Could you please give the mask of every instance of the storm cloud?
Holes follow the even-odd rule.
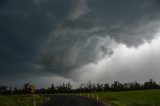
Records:
[[[1,63],[0,76],[3,82],[14,78],[19,79],[22,77],[34,79],[34,78],[49,77],[60,77],[66,79],[70,79],[74,81],[78,81],[85,79],[84,81],[91,80],[103,82],[107,81],[118,80],[124,81],[124,75],[128,81],[130,74],[134,73],[139,76],[131,78],[133,80],[139,79],[141,81],[146,80],[141,77],[143,73],[147,73],[146,78],[152,77],[152,78],[156,77],[159,67],[156,66],[159,56],[154,54],[160,52],[158,51],[159,39],[159,28],[160,24],[159,20],[160,4],[157,0],[111,0],[68,0],[69,1],[61,0],[37,0],[25,1],[15,0],[14,2],[8,0],[4,1],[2,0],[0,10],[0,63]],[[149,66],[152,64],[156,67],[145,68],[145,66]],[[157,46],[153,49],[144,49],[146,46],[151,48]],[[150,63],[148,58],[152,56],[152,63]],[[117,66],[111,69],[111,65]],[[135,63],[139,60],[139,64]],[[149,52],[155,52],[153,54]],[[135,58],[128,58],[133,57]]]

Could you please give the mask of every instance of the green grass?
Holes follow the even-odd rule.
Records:
[[[2,96],[1,94],[0,99],[0,106],[34,106],[34,101],[35,101],[37,105],[35,106],[37,106],[43,103],[45,97],[40,96],[36,96],[32,97],[34,96],[19,95],[12,95]]]
[[[160,106],[160,90],[140,90],[138,91],[131,91],[115,92],[109,92],[97,93],[93,93],[93,94],[95,98],[98,94],[99,99],[107,103],[111,104],[111,106]],[[88,94],[82,94],[80,95],[85,96],[86,96],[87,98]],[[91,98],[91,93],[90,96]]]

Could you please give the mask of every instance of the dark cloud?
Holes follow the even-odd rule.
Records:
[[[65,21],[60,22],[50,35],[49,40],[38,58],[38,64],[43,65],[44,70],[47,70],[60,75],[64,76],[68,76],[69,73],[78,68],[90,63],[95,63],[106,56],[110,54],[116,43],[123,43],[129,46],[137,46],[143,43],[144,40],[151,40],[154,36],[157,27],[160,23],[156,23],[158,17],[157,10],[158,6],[156,5],[154,1],[133,1],[129,0],[119,1],[108,1],[104,0],[98,1],[88,1],[84,0],[83,3],[77,4],[72,7],[73,11],[68,11],[72,13],[68,16],[74,18],[72,19],[65,18]],[[79,2],[78,0],[75,2]],[[75,6],[77,7],[75,10]]]
[[[97,64],[101,60],[106,57],[111,57],[114,53],[114,49],[118,44],[123,44],[129,47],[137,47],[142,44],[146,41],[152,41],[159,25],[159,4],[158,0],[111,0],[99,0],[101,1],[93,0],[34,0],[30,1],[26,0],[25,1],[17,0],[11,1],[7,0],[0,2],[0,56],[1,60],[0,61],[1,67],[0,76],[9,77],[14,76],[12,77],[17,77],[19,75],[23,75],[27,77],[34,76],[47,76],[47,74],[53,73],[55,75],[72,78],[71,74],[76,70],[80,68],[89,64]]]
[[[82,17],[82,16],[86,14],[90,11],[88,7],[88,2],[87,1],[89,0],[72,0],[71,6],[68,17],[69,20],[75,20]]]

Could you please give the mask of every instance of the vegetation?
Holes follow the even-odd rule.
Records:
[[[160,89],[160,84],[158,84],[155,80],[151,79],[149,81],[145,82],[142,84],[138,83],[137,81],[125,83],[120,83],[119,81],[115,81],[115,82],[111,84],[105,83],[106,84],[101,84],[99,83],[95,84],[90,81],[86,84],[80,84],[80,87],[76,89],[73,89],[69,81],[67,84],[63,83],[62,85],[54,86],[53,83],[50,87],[46,88],[35,89],[35,87],[34,85],[29,83],[25,83],[23,88],[21,89],[14,88],[6,86],[0,86],[0,94],[31,94],[33,95],[34,93],[39,94],[49,94],[66,93],[76,93],[93,92],[104,92],[108,91],[115,92],[122,91],[139,90],[159,89]]]
[[[89,93],[81,93],[82,96],[88,97],[89,94],[91,99],[92,97],[93,99],[92,95],[94,95],[94,98],[97,99],[96,97],[98,96],[100,100],[101,100],[107,103],[111,104],[111,106],[160,106],[160,90],[140,90],[136,91],[129,91],[113,92],[106,92],[87,94]]]
[[[160,89],[160,85],[158,84],[157,83],[155,80],[151,79],[150,80],[146,82],[143,84],[138,83],[137,81],[125,83],[120,83],[119,81],[115,81],[115,82],[111,84],[105,83],[107,84],[99,84],[99,83],[97,84],[91,83],[90,80],[88,84],[81,84],[79,88],[75,90],[77,91],[75,92],[97,92],[112,91],[112,92],[123,91],[138,90],[143,90],[156,89]]]
[[[36,103],[36,106],[37,106],[43,103],[44,99],[45,101],[44,97],[40,96],[35,96],[29,95],[25,96],[27,95],[1,95],[0,98],[0,106],[35,106]]]

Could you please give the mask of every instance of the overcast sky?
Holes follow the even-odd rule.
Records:
[[[0,3],[0,85],[9,84],[7,85],[21,86],[26,82],[34,83],[38,87],[46,87],[52,83],[59,84],[70,81],[73,86],[76,87],[81,83],[85,83],[89,81],[103,83],[118,80],[122,82],[134,81],[135,80],[141,82],[147,81],[148,79],[152,78],[160,82],[160,14],[160,0],[1,0]]]

